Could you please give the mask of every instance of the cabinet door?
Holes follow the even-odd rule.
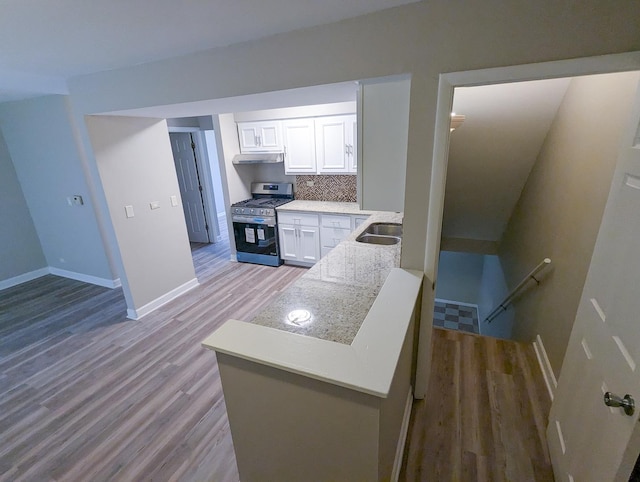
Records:
[[[352,217],[353,221],[353,227],[354,231],[356,229],[367,220],[369,216],[363,216],[355,215]]]
[[[252,123],[238,123],[238,133],[241,152],[249,152],[254,151],[259,149],[258,141],[258,126]]]
[[[315,128],[313,119],[294,119],[282,121],[283,140],[285,155],[284,161],[286,174],[308,173],[315,174],[316,172]]]
[[[349,158],[348,162],[349,166],[349,172],[353,173],[357,173],[357,126],[356,115],[352,115],[347,118],[346,122],[347,142],[349,154]]]
[[[259,145],[262,150],[267,151],[283,151],[283,146],[281,128],[281,123],[278,121],[268,121],[266,122],[261,122],[259,126]]]
[[[301,261],[314,263],[318,261],[320,257],[320,248],[319,231],[318,227],[301,226],[297,229],[299,230],[299,260]]]
[[[349,157],[349,147],[346,141],[346,116],[334,116],[330,117],[317,118],[315,122],[316,132],[316,155],[318,166],[318,172],[327,174],[336,173],[347,173],[349,170],[348,155]]]
[[[244,122],[238,123],[238,131],[240,147],[241,152],[245,153],[250,152],[281,152],[283,149],[281,128],[280,121],[260,121],[256,122]]]
[[[286,225],[278,224],[280,255],[281,259],[296,260],[298,259],[297,246],[297,228],[292,225]]]

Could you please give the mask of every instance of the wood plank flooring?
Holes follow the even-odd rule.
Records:
[[[50,275],[0,292],[0,481],[238,481],[238,475],[214,353],[202,348],[199,343],[228,318],[248,319],[306,270],[287,266],[276,268],[230,262],[228,244],[192,245],[197,275],[202,285],[139,321],[126,320],[122,290],[110,290]],[[407,451],[401,475],[402,481],[551,480],[544,433],[549,403],[532,350],[528,346],[435,329],[433,372],[428,399],[414,403]]]
[[[428,396],[423,400],[414,402],[403,466],[400,477],[404,481],[554,481],[547,448],[545,433],[550,402],[533,348],[529,345],[442,329],[434,329],[433,358]]]
[[[303,268],[284,266],[277,268],[229,262],[228,243],[194,246],[194,258],[201,286],[139,321],[127,320],[122,290],[110,290],[50,275],[0,293],[0,480],[118,481],[161,480],[200,481],[238,481],[238,475],[214,353],[201,347],[200,342],[228,318],[248,319],[304,272]]]

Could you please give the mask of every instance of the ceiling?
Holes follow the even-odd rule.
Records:
[[[461,88],[455,89],[453,105],[454,113],[467,116],[464,123],[451,134],[442,234],[446,237],[490,241],[499,241],[536,159],[571,79],[552,79],[546,80]]]
[[[219,0],[177,2],[173,0],[88,0],[0,0],[0,81],[0,102],[15,100],[52,93],[68,94],[66,81],[75,76],[139,64],[261,38],[276,34],[329,23],[413,2],[417,0]]]

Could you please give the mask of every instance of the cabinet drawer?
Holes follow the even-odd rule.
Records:
[[[323,226],[321,228],[321,243],[322,247],[327,247],[332,248],[336,246],[344,239],[349,236],[351,229],[336,228]]]
[[[351,216],[329,215],[323,215],[321,216],[322,220],[322,227],[340,228],[344,229],[351,230]]]
[[[309,213],[301,212],[284,212],[278,211],[277,218],[279,223],[295,225],[312,226],[319,226],[318,215]]]

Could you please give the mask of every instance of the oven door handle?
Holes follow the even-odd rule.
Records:
[[[271,226],[275,226],[276,222],[275,217],[260,217],[244,216],[232,215],[232,222],[244,223],[251,224],[261,224]]]

